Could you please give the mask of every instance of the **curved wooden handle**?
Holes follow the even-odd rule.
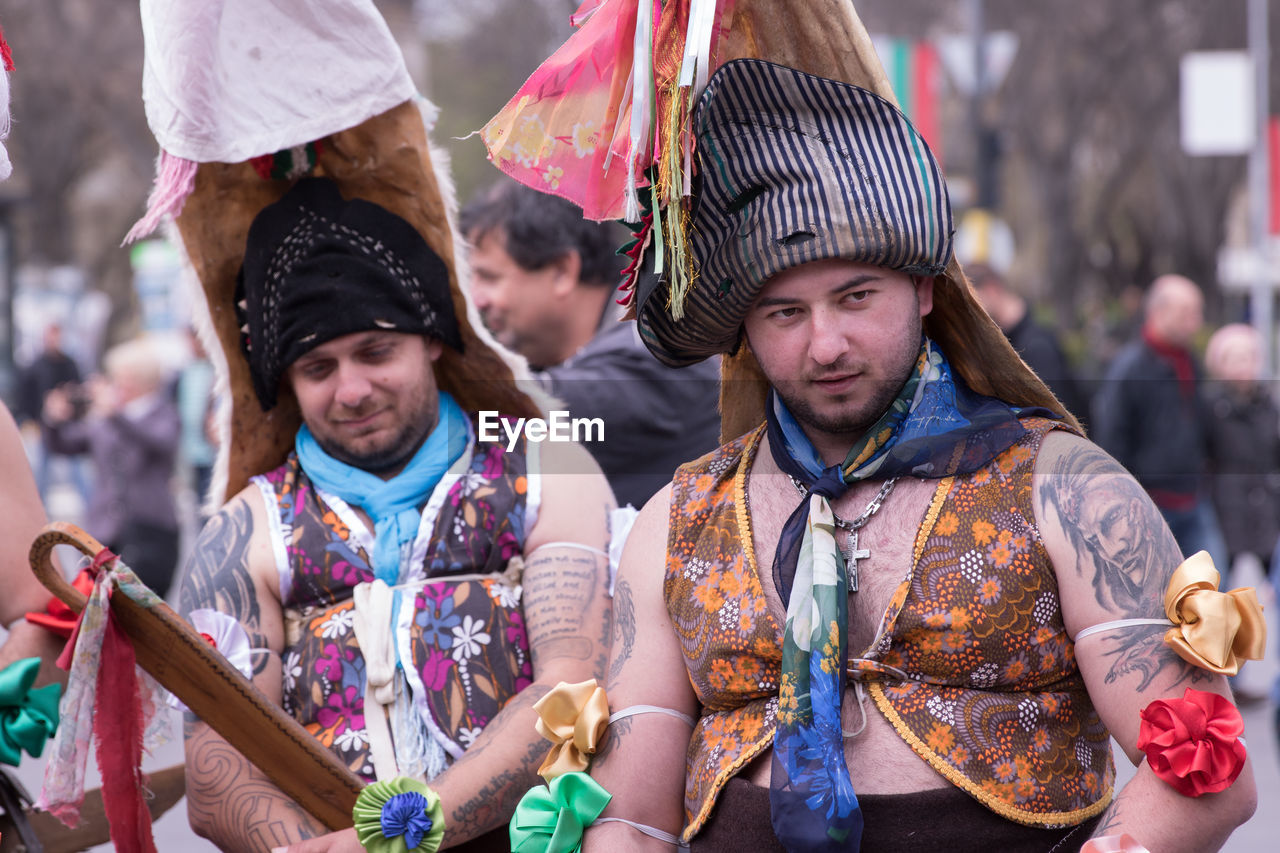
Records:
[[[58,545],[71,545],[90,557],[96,556],[104,547],[98,540],[74,524],[63,522],[53,522],[45,526],[33,542],[29,551],[29,562],[36,576],[47,589],[75,612],[81,612],[88,598],[69,583],[52,560],[53,549]]]
[[[364,782],[297,722],[261,692],[165,603],[146,608],[124,593],[111,596],[111,611],[132,643],[138,664],[266,775],[287,795],[332,830],[352,826],[351,810]],[[71,523],[51,523],[34,540],[29,555],[33,571],[49,591],[78,613],[84,609],[87,597],[68,584],[50,558],[54,546],[66,543],[93,557],[103,549],[100,542]]]

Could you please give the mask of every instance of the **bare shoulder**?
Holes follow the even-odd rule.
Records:
[[[672,487],[670,483],[648,500],[637,516],[629,534],[619,566],[618,579],[620,584],[625,581],[633,585],[638,584],[648,587],[656,582],[660,587],[665,565],[667,541],[670,524],[670,510]]]
[[[527,539],[526,550],[530,551],[547,542],[570,541],[602,549],[607,546],[609,514],[617,506],[611,490],[598,464],[586,449],[579,444],[570,442],[544,442],[538,446],[541,494],[537,520]]]
[[[264,593],[278,597],[275,562],[265,504],[257,487],[250,486],[228,501],[205,525],[197,538],[185,569],[179,596],[179,609],[185,615],[196,609],[211,608],[237,616],[249,628],[260,619],[259,600]]]

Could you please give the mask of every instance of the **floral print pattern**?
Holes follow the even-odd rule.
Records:
[[[1042,437],[1059,423],[1033,418],[1024,421],[1029,434],[975,474],[956,478],[936,494],[913,571],[896,592],[883,620],[883,641],[850,665],[850,677],[867,681],[876,704],[915,751],[950,780],[1005,817],[1037,826],[1075,824],[1097,813],[1108,803],[1115,775],[1107,731],[1090,703],[1056,601],[1056,577],[1036,528],[1031,500],[1031,474]],[[664,592],[692,683],[704,709],[690,745],[686,793],[686,839],[693,837],[705,822],[724,783],[771,744],[780,701],[787,710],[794,700],[780,681],[781,630],[768,612],[759,576],[748,560],[749,520],[742,499],[746,471],[762,431],[756,431],[678,470],[674,480]]]
[[[414,675],[427,693],[422,702],[438,730],[464,748],[513,695],[532,681],[532,665],[520,606],[521,586],[502,575],[510,559],[523,551],[528,483],[523,445],[511,452],[494,445],[477,448],[467,469],[450,488],[434,524],[424,563],[407,573],[417,586],[404,592],[402,600],[415,608],[401,660],[410,657]],[[365,668],[353,627],[355,585],[375,579],[367,555],[334,510],[322,502],[292,453],[284,465],[262,477],[274,492],[285,540],[283,544],[293,575],[290,596],[284,603],[290,624],[284,652],[283,701],[285,709],[360,776],[373,778],[364,714]]]

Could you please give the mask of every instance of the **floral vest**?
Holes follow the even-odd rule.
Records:
[[[1109,801],[1115,774],[1107,731],[1090,702],[1059,610],[1056,577],[1035,525],[1030,480],[1043,434],[1060,425],[1044,419],[1027,419],[1028,435],[974,474],[940,480],[917,537],[911,572],[892,596],[874,647],[849,662],[849,676],[866,682],[876,706],[913,750],[946,778],[998,814],[1019,823],[1049,827],[1076,824],[1100,812]],[[768,610],[753,548],[745,501],[746,475],[763,434],[763,427],[677,470],[672,491],[664,596],[682,647],[690,680],[704,709],[688,748],[685,839],[701,830],[724,783],[772,745],[781,663],[781,632]]]
[[[513,557],[523,554],[526,532],[534,524],[538,498],[537,476],[531,476],[524,443],[508,453],[501,444],[471,445],[430,496],[424,509],[419,532],[398,584],[389,629],[416,710],[428,734],[456,759],[510,697],[532,681],[532,667],[519,603],[521,588],[503,575]],[[364,717],[365,661],[355,637],[353,596],[355,585],[375,579],[368,560],[373,544],[371,531],[343,500],[317,491],[292,453],[283,466],[253,479],[276,514],[268,512],[286,622],[283,662],[283,707],[357,774],[371,780],[375,775]]]

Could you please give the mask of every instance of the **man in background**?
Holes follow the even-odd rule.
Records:
[[[1046,384],[1067,410],[1081,418],[1087,415],[1087,401],[1081,393],[1058,339],[1052,330],[1037,322],[1031,312],[1026,298],[995,268],[985,263],[966,264],[965,270],[984,308],[996,322],[1019,355]]]
[[[1220,568],[1228,566],[1226,548],[1213,507],[1204,490],[1207,456],[1206,413],[1201,394],[1202,371],[1190,348],[1203,323],[1203,296],[1198,285],[1181,275],[1162,275],[1151,284],[1144,303],[1144,322],[1138,338],[1122,349],[1109,368],[1092,404],[1092,431],[1095,441],[1130,471],[1149,494],[1168,523],[1184,556],[1206,549]]]
[[[54,389],[62,389],[81,411],[87,403],[87,398],[80,387],[81,374],[76,362],[62,349],[62,327],[56,322],[46,326],[42,340],[42,351],[20,374],[15,416],[20,425],[34,424],[39,433],[40,446],[38,458],[33,467],[37,486],[42,501],[48,502],[49,496],[50,478],[56,457],[65,455],[50,450],[47,425],[43,422],[43,411],[46,398]],[[82,501],[88,501],[89,490],[78,458],[64,457]]]
[[[585,220],[577,207],[562,199],[536,192],[512,181],[502,181],[463,208],[460,226],[471,244],[472,296],[487,326],[500,342],[524,356],[551,393],[563,401],[572,418],[600,418],[604,425],[604,440],[585,442],[609,481],[620,505],[640,506],[668,481],[677,466],[718,446],[719,421],[716,409],[719,374],[718,358],[680,371],[661,364],[645,350],[633,321],[622,321],[612,296],[622,265],[615,251],[620,241],[612,226]]]

